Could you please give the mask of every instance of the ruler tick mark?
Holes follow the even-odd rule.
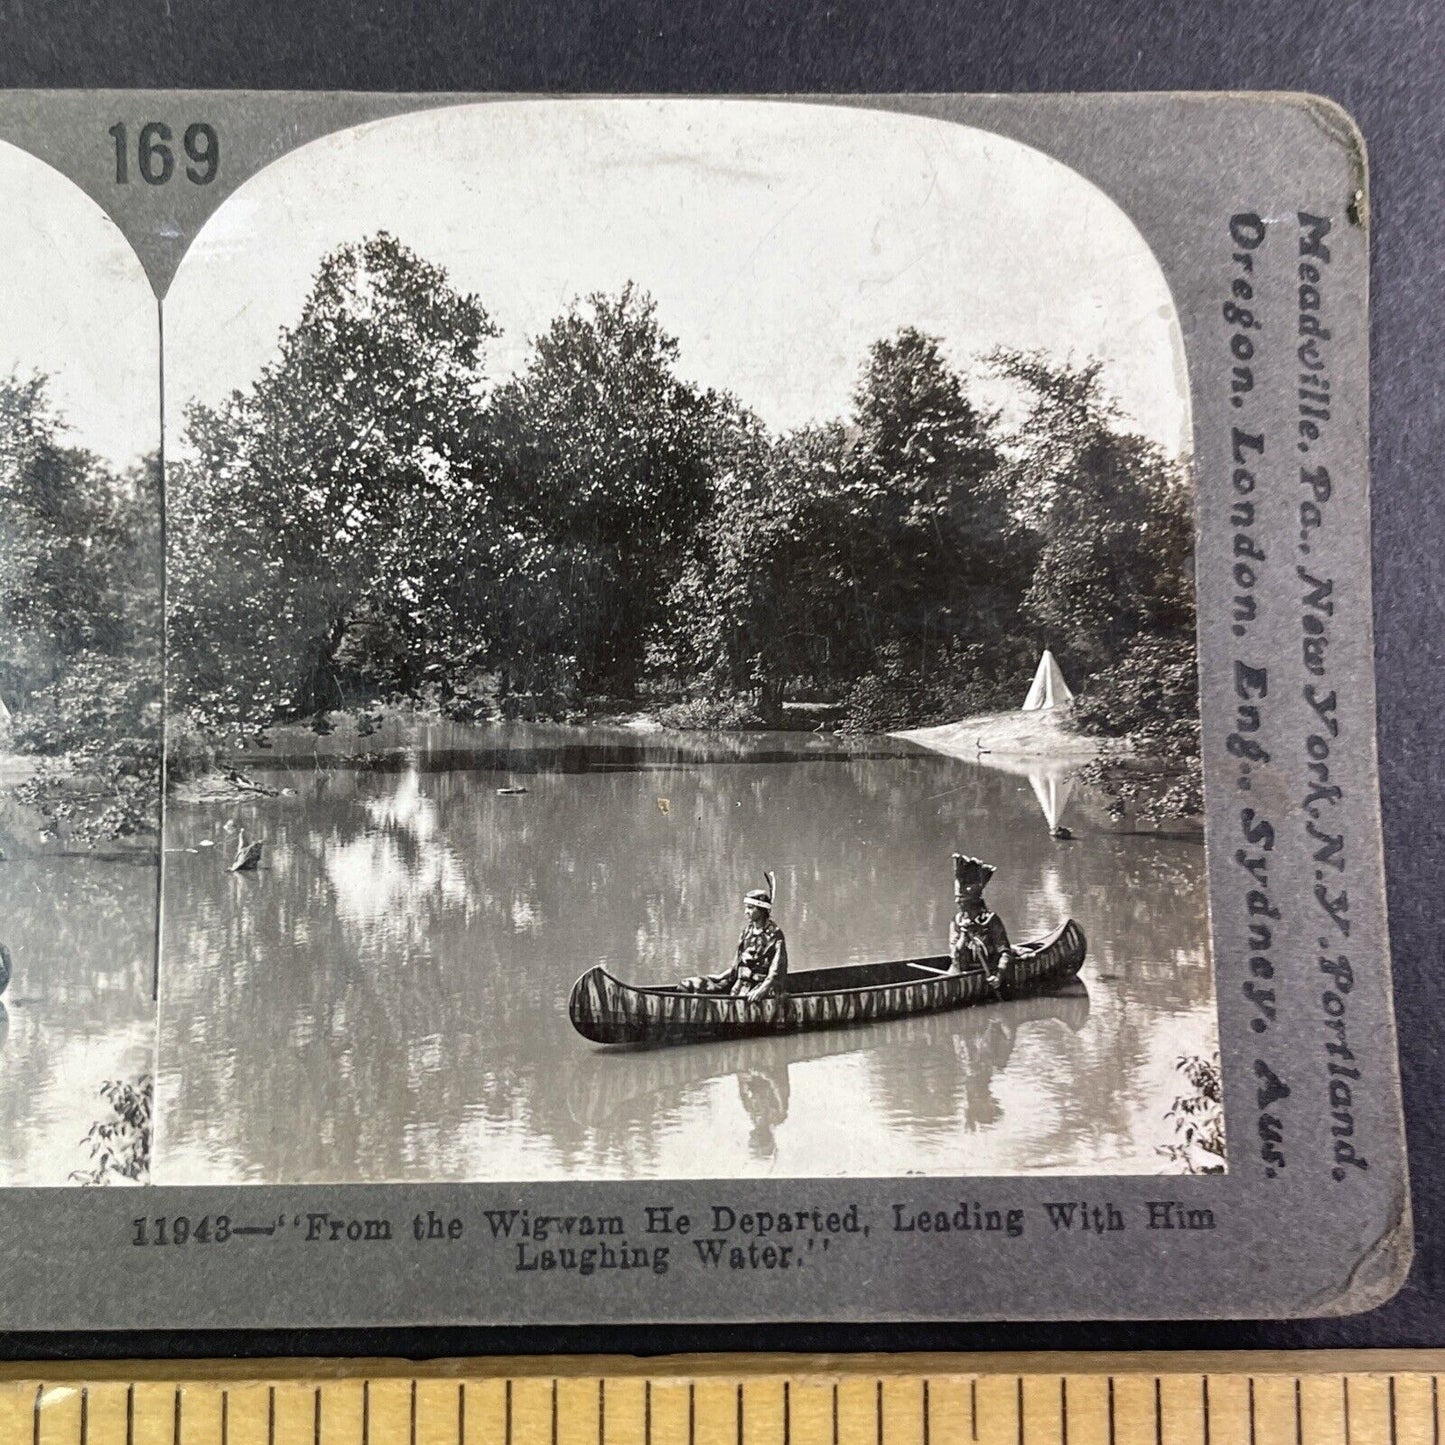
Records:
[[[1211,1445],[1211,1414],[1209,1380],[1208,1374],[1201,1376],[1202,1421],[1203,1429],[1203,1445]]]
[[[1024,1391],[1022,1375],[1016,1381],[1017,1445],[1025,1445],[1024,1430]]]
[[[883,1383],[880,1378],[876,1383],[875,1406],[875,1437],[876,1445],[883,1445]]]
[[[1342,1402],[1345,1445],[1350,1445],[1351,1437],[1349,1379],[1347,1375],[1342,1377]]]
[[[791,1414],[790,1383],[787,1379],[783,1381],[783,1445],[791,1445]],[[927,1445],[925,1426],[925,1436],[924,1445]]]
[[[410,1386],[409,1441],[411,1445],[416,1445],[417,1439],[417,1381],[413,1379]]]
[[[930,1383],[926,1377],[922,1383],[921,1413],[922,1421],[922,1445],[931,1445],[931,1426]]]
[[[1390,1445],[1398,1445],[1397,1434],[1396,1399],[1396,1375],[1390,1374],[1388,1381],[1389,1435]]]
[[[458,1386],[458,1445],[465,1445],[466,1431],[466,1381],[461,1381]]]
[[[513,1388],[512,1381],[509,1377],[505,1382],[504,1401],[504,1437],[505,1445],[512,1445],[513,1437]]]
[[[221,1394],[220,1439],[220,1445],[229,1445],[229,1390],[223,1387]]]
[[[370,1401],[370,1380],[364,1380],[363,1386],[362,1433],[362,1445],[369,1445]]]
[[[1162,1423],[1162,1389],[1161,1378],[1156,1375],[1154,1379],[1154,1409],[1155,1439],[1156,1445],[1164,1445]]]
[[[1294,1383],[1295,1440],[1297,1445],[1303,1445],[1302,1394],[1302,1380],[1297,1376]]]
[[[598,1383],[598,1439],[599,1445],[604,1445],[605,1439],[606,1414],[605,1403],[605,1378],[599,1378]]]
[[[743,1445],[744,1439],[744,1396],[743,1385],[739,1382],[736,1392],[736,1437],[737,1445]]]
[[[688,1393],[688,1437],[689,1445],[695,1445],[696,1423],[696,1405],[695,1382],[689,1382]]]
[[[835,1382],[832,1388],[832,1439],[833,1445],[839,1445],[839,1385]]]
[[[44,1389],[43,1383],[37,1384],[33,1406],[32,1439],[34,1445],[40,1445],[42,1404]]]
[[[1256,1438],[1256,1419],[1255,1386],[1255,1379],[1251,1376],[1248,1380],[1248,1416],[1250,1445],[1257,1445]]]
[[[652,1445],[652,1383],[649,1379],[644,1386],[644,1445]]]
[[[177,1387],[174,1392],[173,1407],[173,1445],[180,1445],[182,1421],[182,1401],[183,1393],[181,1388]]]
[[[322,1393],[319,1385],[314,1388],[313,1419],[313,1445],[321,1445],[322,1427]]]
[[[269,1386],[268,1391],[268,1418],[267,1437],[268,1445],[275,1445],[276,1402],[274,1386]]]
[[[976,1442],[978,1438],[977,1379],[975,1378],[970,1381],[970,1407],[971,1439]],[[835,1422],[834,1445],[837,1445],[836,1416],[835,1414]]]
[[[554,1377],[551,1383],[551,1445],[558,1445],[559,1435],[558,1400],[558,1380]]]
[[[134,1439],[134,1384],[127,1386],[126,1403],[126,1445],[133,1445]]]
[[[1107,1412],[1109,1445],[1115,1445],[1116,1433],[1115,1408],[1115,1386],[1114,1377],[1110,1375],[1107,1382]]]
[[[89,1413],[88,1406],[89,1400],[88,1387],[82,1387],[81,1394],[80,1435],[80,1445],[88,1445],[88,1417]]]
[[[1432,1374],[1431,1381],[1432,1421],[1432,1445],[1440,1445],[1440,1428],[1438,1376]]]
[[[1060,1410],[1061,1432],[1061,1445],[1068,1445],[1068,1376],[1063,1374],[1060,1378]]]

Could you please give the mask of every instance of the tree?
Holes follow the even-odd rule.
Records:
[[[577,637],[579,679],[588,691],[634,687],[642,670],[645,637],[660,617],[664,597],[683,566],[695,528],[709,500],[710,449],[719,401],[677,377],[678,342],[661,328],[652,299],[629,284],[616,296],[594,294],[559,318],[535,342],[533,358],[522,374],[498,390],[490,418],[505,460],[511,494],[521,506],[527,531],[545,545],[567,583],[580,631]]]
[[[847,503],[842,490],[847,444],[841,426],[810,428],[774,442],[757,418],[735,410],[716,449],[712,499],[695,544],[669,594],[667,619],[650,654],[655,667],[671,676],[702,684],[716,692],[756,692],[761,715],[776,723],[788,682],[802,681],[811,686],[837,684],[853,676],[861,662],[847,621],[852,597],[846,548]]]
[[[1090,734],[1126,739],[1141,758],[1167,765],[1163,773],[1132,761],[1105,758],[1083,771],[1110,794],[1112,810],[1171,817],[1202,811],[1193,561],[1192,499],[1187,461],[1169,459],[1157,446],[1125,430],[1115,406],[1101,391],[1099,363],[1080,368],[1065,367],[1036,354],[997,353],[996,366],[1031,391],[1036,401],[1015,442],[1020,498],[1041,540],[1038,562],[1024,605],[1028,618],[1082,679],[1071,718],[1072,727]]]
[[[112,477],[94,456],[60,443],[62,423],[50,404],[46,378],[35,375],[0,382],[0,514],[4,520],[5,549],[0,554],[0,615],[5,623],[3,664],[11,705],[24,708],[32,691],[56,683],[67,658],[89,649],[112,650],[122,642],[122,622],[108,606],[118,542]]]
[[[1119,660],[1130,640],[1142,633],[1193,638],[1192,501],[1186,466],[1168,458],[1157,445],[1124,430],[1115,405],[1101,391],[1099,362],[1072,369],[1036,354],[997,353],[995,366],[1034,393],[1034,404],[1016,438],[1012,470],[1019,479],[1015,493],[1041,544],[1023,610],[1040,634],[1076,670],[1094,672]]]
[[[7,541],[0,558],[0,691],[13,711],[9,745],[40,760],[14,790],[22,801],[82,842],[152,832],[158,825],[160,754],[160,610],[158,465],[153,457],[119,478],[95,457],[60,441],[63,425],[49,401],[44,377],[0,381],[0,532]]]
[[[384,232],[325,256],[296,326],[281,332],[278,355],[247,391],[234,393],[217,407],[193,406],[187,415],[187,458],[172,471],[171,622],[177,698],[205,725],[261,728],[279,716],[312,714],[344,703],[338,656],[356,626],[404,627],[411,594],[427,589],[420,561],[397,547],[417,498],[445,501],[478,484],[471,456],[482,407],[484,345],[497,332],[480,302],[453,289],[446,275]]]
[[[856,547],[854,569],[864,610],[859,620],[877,649],[894,645],[912,665],[924,670],[946,643],[989,642],[1013,626],[1029,572],[1026,538],[1017,527],[992,433],[994,419],[978,410],[966,397],[962,377],[947,363],[937,339],[907,328],[871,347],[854,400],[855,437],[850,474]]]

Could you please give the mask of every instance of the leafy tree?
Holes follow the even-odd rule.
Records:
[[[854,400],[854,441],[850,472],[851,525],[862,629],[877,648],[895,642],[913,665],[927,670],[930,654],[955,641],[988,641],[1013,625],[1029,572],[1026,539],[1017,526],[993,434],[993,418],[980,412],[966,397],[962,377],[946,362],[937,339],[909,327],[871,347]]]
[[[9,745],[40,760],[14,790],[19,798],[47,819],[47,828],[86,841],[152,832],[158,826],[160,698],[159,467],[153,458],[120,478],[93,456],[61,442],[62,422],[49,403],[44,377],[0,381],[0,532],[7,541],[0,558],[0,693],[13,711]]]
[[[1193,638],[1192,504],[1187,471],[1151,443],[1124,430],[1115,405],[1101,391],[1099,362],[1075,369],[1036,354],[997,353],[996,367],[1032,391],[1036,401],[1017,437],[1011,471],[1019,480],[1015,490],[1024,515],[1036,530],[1041,545],[1023,609],[1041,637],[1077,670],[1092,671],[1116,662],[1131,639],[1143,633]]]
[[[533,358],[523,373],[498,390],[490,417],[506,461],[512,495],[522,503],[527,524],[571,582],[579,680],[588,691],[634,687],[642,668],[645,638],[660,616],[665,595],[680,571],[710,496],[710,449],[719,401],[677,377],[678,342],[661,328],[652,299],[629,284],[614,297],[596,293],[561,316],[535,342]]]
[[[1153,444],[1126,431],[1114,404],[1101,392],[1099,363],[1073,369],[1036,354],[997,353],[995,364],[1034,393],[1035,404],[1015,441],[1022,504],[1042,543],[1025,604],[1027,618],[1082,678],[1070,723],[1082,732],[1127,740],[1146,763],[1106,758],[1084,770],[1089,779],[1105,786],[1114,810],[1169,817],[1202,810],[1194,589],[1192,500],[1187,463],[1170,460]]]
[[[95,457],[60,443],[61,422],[51,406],[44,376],[0,381],[0,514],[4,520],[5,549],[0,554],[0,615],[4,619],[3,664],[10,704],[23,708],[34,690],[57,682],[66,658],[90,649],[113,650],[123,641],[122,623],[112,610],[113,566],[119,542],[111,477]]]
[[[311,714],[343,703],[338,656],[354,627],[391,627],[430,581],[398,546],[403,520],[420,496],[441,502],[477,484],[468,465],[481,408],[483,347],[496,331],[479,301],[452,288],[443,270],[423,260],[385,232],[326,255],[296,326],[282,332],[277,356],[247,391],[234,393],[217,407],[192,406],[187,419],[188,458],[172,473],[171,622],[177,698],[206,726],[263,727],[277,716]]]
[[[850,678],[858,668],[857,640],[848,625],[853,599],[846,546],[847,502],[842,491],[847,445],[840,426],[806,429],[775,442],[755,417],[736,412],[716,450],[712,500],[686,563],[668,595],[669,617],[650,656],[655,668],[718,693],[757,693],[761,715],[776,723],[787,684],[801,680],[810,686],[837,684]]]

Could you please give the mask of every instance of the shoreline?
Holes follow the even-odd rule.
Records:
[[[1067,706],[1045,711],[978,714],[947,724],[882,732],[871,736],[909,744],[964,761],[1002,766],[1030,764],[1080,767],[1099,758],[1129,758],[1133,751],[1122,741],[1075,734],[1066,728]],[[223,752],[214,766],[187,778],[172,778],[168,796],[183,803],[235,803],[285,797],[291,789],[249,782],[248,774],[272,764],[269,748],[256,752],[247,749]],[[433,713],[402,709],[389,715],[386,722],[364,737],[341,738],[331,733],[320,751],[332,757],[392,757],[414,747],[413,729],[439,726],[475,736],[480,744],[489,729],[509,725],[500,719],[474,722],[446,720]],[[818,730],[810,728],[687,728],[668,725],[651,712],[637,709],[602,713],[568,723],[526,723],[522,726],[566,731],[596,729],[655,739],[747,738],[780,732],[803,736]],[[843,741],[864,742],[866,737],[849,738],[830,729],[826,733]],[[290,724],[276,729],[277,741],[294,732]]]
[[[1065,724],[1071,706],[1067,704],[1050,709],[976,715],[948,724],[890,732],[886,735],[965,761],[1066,763],[1079,767],[1107,756],[1112,759],[1131,757],[1134,751],[1122,740],[1090,736],[1069,731]]]

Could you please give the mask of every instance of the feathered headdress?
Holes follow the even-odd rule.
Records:
[[[994,866],[979,859],[959,854],[954,854],[955,892],[958,896],[967,893],[980,893],[997,870]]]
[[[767,885],[765,889],[755,889],[746,894],[744,901],[746,906],[762,908],[771,911],[776,893],[775,873],[765,870],[764,877]]]

